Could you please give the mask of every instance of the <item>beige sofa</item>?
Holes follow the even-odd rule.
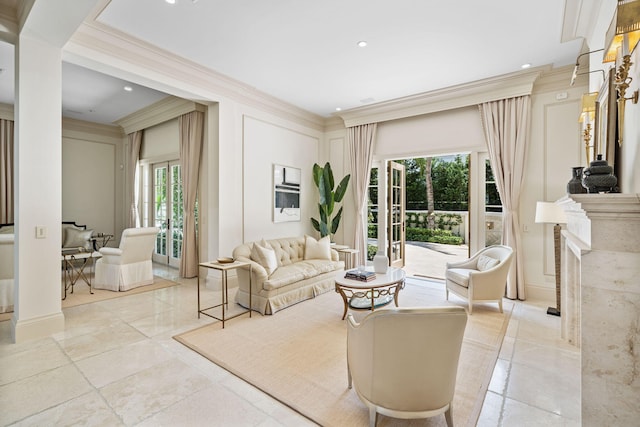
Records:
[[[253,309],[263,314],[272,314],[296,303],[309,299],[333,289],[335,284],[334,279],[335,275],[344,270],[344,262],[339,260],[337,251],[327,246],[321,251],[327,256],[318,257],[315,243],[311,244],[313,250],[305,246],[308,241],[317,242],[308,236],[302,236],[247,243],[240,245],[233,250],[233,257],[238,260],[251,263],[252,305]],[[238,269],[238,290],[236,296],[236,302],[245,307],[249,307],[249,267]],[[256,257],[254,245],[259,245],[275,252],[275,265],[265,267],[264,262]],[[269,275],[267,270],[274,270]]]

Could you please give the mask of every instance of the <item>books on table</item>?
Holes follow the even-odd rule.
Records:
[[[351,270],[347,270],[345,274],[345,278],[354,280],[363,281],[370,281],[376,278],[376,272],[354,269]]]

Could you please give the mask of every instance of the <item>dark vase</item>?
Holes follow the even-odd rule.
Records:
[[[619,192],[617,185],[617,177],[613,173],[613,168],[608,165],[607,161],[602,159],[602,155],[598,153],[597,159],[591,162],[588,168],[584,169],[584,173],[582,183],[588,193],[614,193]]]
[[[572,167],[572,176],[571,180],[567,184],[567,194],[575,194],[586,193],[587,189],[583,187],[582,183],[582,179],[583,171],[584,167],[580,166],[581,167]]]

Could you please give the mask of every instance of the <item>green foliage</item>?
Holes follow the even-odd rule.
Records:
[[[435,210],[468,210],[469,156],[456,155],[453,159],[445,157],[432,157],[431,174],[435,205]],[[403,161],[406,168],[406,194],[407,208],[411,210],[427,210],[426,185],[424,158],[417,159],[407,159]]]
[[[343,209],[341,206],[334,217],[332,217],[336,203],[340,203],[345,195],[350,178],[349,174],[344,177],[334,190],[335,183],[333,173],[328,161],[324,167],[314,164],[313,169],[313,179],[319,193],[319,201],[318,205],[319,215],[319,219],[311,218],[312,225],[316,231],[320,232],[321,237],[334,234],[337,230],[341,219]]]
[[[373,245],[367,245],[367,260],[372,261],[374,257],[377,253],[378,249],[378,247]]]
[[[428,242],[445,244],[458,245],[462,244],[463,240],[461,237],[453,235],[453,233],[449,230],[418,228],[407,227],[406,230],[406,240],[411,241]]]

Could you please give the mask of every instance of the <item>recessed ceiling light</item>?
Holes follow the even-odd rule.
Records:
[[[530,63],[526,63],[520,66],[522,67],[520,68],[525,69],[530,68],[532,64]]]
[[[360,40],[362,41],[358,41],[357,44],[360,47],[366,47],[368,43],[366,42],[368,41]]]
[[[340,107],[336,107],[335,111],[336,109],[336,111],[340,111],[343,109]]]
[[[171,4],[175,4],[176,2],[176,0],[165,0],[166,3]]]
[[[127,85],[126,87],[125,85],[123,89],[128,92],[132,92],[133,90],[133,88],[132,87]]]

